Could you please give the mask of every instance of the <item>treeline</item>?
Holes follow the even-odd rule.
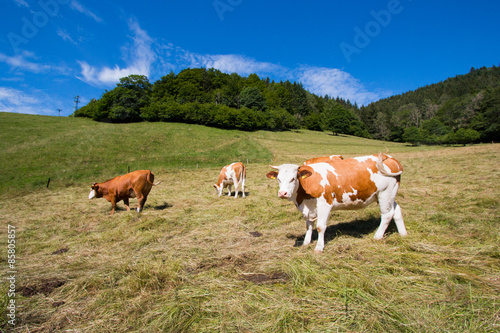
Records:
[[[228,129],[238,129],[248,131],[261,129],[278,130],[286,130],[302,128],[348,134],[365,137],[369,137],[368,129],[355,113],[357,106],[340,98],[332,99],[328,96],[317,96],[305,90],[302,84],[288,81],[275,82],[267,78],[262,80],[255,73],[243,78],[235,73],[227,74],[215,69],[197,68],[192,69],[188,68],[177,74],[172,72],[151,84],[146,76],[132,75],[122,78],[114,89],[104,92],[101,98],[93,100],[85,106],[76,111],[74,115],[78,117],[88,117],[97,121],[118,122],[158,121],[192,123]]]
[[[473,69],[467,74],[454,77],[445,81],[423,87],[406,93],[381,100],[364,107],[355,110],[358,117],[362,119],[372,137],[378,139],[394,141],[407,142],[414,144],[463,144],[477,142],[491,142],[500,140],[500,68],[494,66],[490,68]]]
[[[405,142],[413,144],[462,144],[480,142],[500,141],[500,68],[494,66],[490,68],[471,69],[470,73],[458,76],[399,95],[393,96],[361,107],[339,97],[318,96],[305,90],[301,83],[287,81],[275,82],[268,78],[263,79],[254,74],[242,77],[235,73],[227,74],[215,69],[198,68],[182,70],[178,75],[172,72],[151,84],[146,76],[132,75],[122,78],[114,89],[104,92],[100,99],[95,99],[75,112],[74,116],[91,118],[97,121],[116,122],[158,121],[192,123],[227,129],[236,129],[250,131],[261,129],[278,130],[305,129],[345,134],[390,141]]]

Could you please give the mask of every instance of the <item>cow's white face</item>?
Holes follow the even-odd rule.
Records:
[[[94,190],[92,189],[89,194],[89,199],[91,199],[95,198],[96,195]]]
[[[223,184],[222,183],[219,185],[215,184],[213,185],[219,197],[222,195],[223,188]]]
[[[283,199],[289,199],[293,197],[296,193],[298,189],[300,184],[298,178],[298,170],[299,166],[291,164],[284,164],[278,167],[272,166],[271,167],[278,170],[278,172],[272,171],[267,174],[267,177],[273,179],[277,179],[279,184],[278,196]]]

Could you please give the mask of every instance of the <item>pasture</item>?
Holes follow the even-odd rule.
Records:
[[[193,125],[160,123],[106,124],[79,119],[19,115],[0,113],[0,230],[1,270],[4,281],[9,270],[7,262],[8,224],[16,227],[16,326],[7,324],[8,284],[2,283],[0,291],[0,329],[16,332],[410,332],[498,332],[500,328],[500,217],[498,211],[500,192],[500,146],[495,144],[460,147],[409,147],[405,145],[315,132],[249,132],[227,131]],[[409,235],[401,238],[392,223],[383,240],[372,240],[381,215],[376,204],[362,211],[334,212],[329,221],[323,254],[314,254],[316,233],[310,246],[300,247],[306,230],[303,218],[292,203],[277,198],[278,185],[265,177],[269,164],[300,163],[310,157],[339,154],[350,157],[387,151],[405,166],[398,198]],[[120,201],[114,216],[109,216],[111,205],[105,199],[88,200],[90,184],[124,173],[128,170],[151,169],[160,185],[152,189],[143,213],[127,212]],[[218,198],[213,187],[221,167],[238,159],[247,165],[246,199]],[[131,198],[131,210],[138,202]]]

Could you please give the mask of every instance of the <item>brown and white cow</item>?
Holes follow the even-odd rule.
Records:
[[[278,194],[279,198],[286,199],[294,202],[296,206],[302,213],[306,221],[306,233],[303,245],[308,245],[311,241],[313,222],[316,222],[318,233],[318,241],[314,252],[322,252],[324,247],[324,235],[331,210],[350,210],[361,209],[374,202],[378,202],[381,213],[381,220],[380,225],[374,236],[375,240],[382,238],[390,222],[394,218],[398,230],[401,235],[407,235],[400,207],[395,200],[398,189],[403,168],[399,162],[390,156],[381,154],[340,160],[333,160],[328,163],[319,163],[301,166],[290,164],[285,164],[271,168],[279,170],[269,172],[266,177],[278,180],[280,188]]]
[[[326,163],[330,163],[331,161],[342,160],[343,160],[343,156],[339,155],[332,155],[330,156],[318,157],[309,159],[304,162],[304,165],[308,165],[311,164],[324,162]]]
[[[228,187],[229,192],[227,196],[231,196],[231,188],[233,184],[235,187],[235,193],[234,198],[237,198],[238,192],[238,187],[240,183],[242,187],[242,197],[245,198],[245,189],[246,171],[246,167],[240,162],[236,162],[222,168],[217,183],[213,185],[217,192],[219,197],[222,195],[224,188]]]
[[[91,187],[91,191],[89,195],[89,199],[104,197],[112,205],[111,216],[114,213],[116,205],[119,201],[123,200],[128,212],[130,211],[129,204],[129,198],[137,198],[139,202],[138,201],[137,213],[141,212],[147,199],[147,197],[152,187],[161,183],[162,182],[154,183],[154,176],[150,170],[138,170],[112,179],[101,183],[94,183]]]

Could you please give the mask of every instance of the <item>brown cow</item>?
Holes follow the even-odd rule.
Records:
[[[89,197],[90,199],[103,197],[111,203],[112,207],[111,216],[114,213],[116,205],[119,201],[123,200],[128,212],[130,211],[129,204],[129,198],[133,198],[137,197],[138,201],[137,213],[141,212],[147,199],[147,197],[152,187],[152,186],[160,184],[162,182],[154,183],[154,176],[150,170],[138,170],[112,179],[101,183],[93,183]]]

